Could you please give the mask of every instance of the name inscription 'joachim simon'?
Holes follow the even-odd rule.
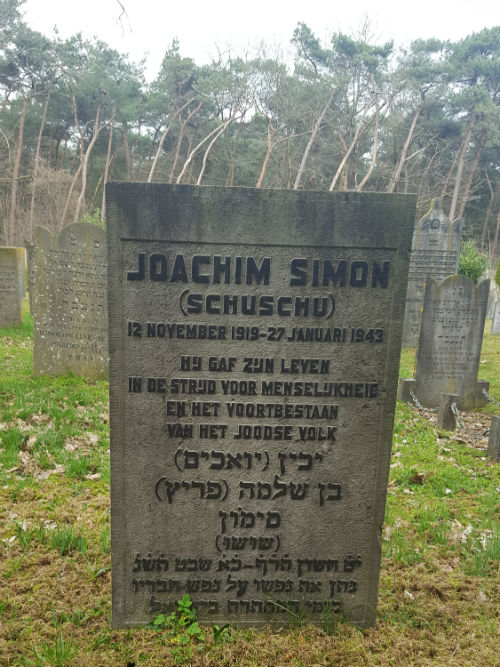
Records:
[[[152,253],[147,256],[143,251],[137,255],[135,271],[127,271],[127,281],[145,281],[179,283],[253,285],[269,285],[271,278],[271,258],[265,257],[259,260],[253,257],[237,257],[214,255],[194,255],[187,259],[182,253],[171,257],[164,253]],[[390,261],[369,261],[361,259],[353,261],[341,260],[334,262],[324,259],[293,258],[290,263],[290,271],[289,286],[331,287],[356,287],[387,288],[389,283]]]

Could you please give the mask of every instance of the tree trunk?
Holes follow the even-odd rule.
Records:
[[[256,188],[261,188],[265,175],[270,157],[273,148],[272,141],[272,137],[276,129],[273,127],[270,119],[268,119],[267,144],[267,149],[266,154],[264,159],[259,177],[256,184]]]
[[[70,203],[73,190],[80,175],[82,168],[82,164],[80,164],[77,169],[74,175],[67,195],[65,204],[61,218],[59,223],[59,227],[58,231],[63,228],[64,224],[67,214]]]
[[[107,153],[104,173],[103,178],[103,187],[101,209],[101,220],[104,221],[106,217],[106,201],[105,190],[106,184],[108,180],[111,157],[111,153],[113,136],[116,108],[114,108],[112,117],[110,121],[109,128],[109,137]]]
[[[130,181],[132,180],[132,171],[131,158],[129,146],[128,141],[128,127],[125,121],[122,126],[122,132],[123,130],[122,138],[122,142],[123,150],[125,158],[127,180]]]
[[[468,176],[463,193],[462,193],[459,211],[457,216],[459,219],[463,217],[464,213],[466,207],[474,176],[486,141],[486,129],[483,129],[481,133],[479,142],[477,148]]]
[[[19,173],[21,161],[24,129],[29,95],[27,95],[23,100],[22,108],[19,125],[16,153],[12,179],[10,208],[9,225],[8,235],[9,245],[14,246],[16,237],[15,235],[17,199]]]
[[[84,155],[82,166],[82,175],[81,182],[82,182],[80,194],[78,198],[73,219],[74,223],[78,222],[78,217],[79,219],[81,209],[85,199],[87,180],[87,171],[90,154],[104,125],[100,126],[100,121],[101,105],[99,105],[97,109],[94,128],[94,132],[91,140]]]
[[[352,141],[345,154],[333,178],[329,188],[329,192],[333,190],[348,160],[350,155],[355,147],[361,132],[363,122],[367,112],[366,110],[358,124]]]
[[[173,124],[176,119],[185,108],[191,103],[192,99],[190,99],[179,109],[174,113],[161,136],[149,174],[147,180],[148,184],[152,182],[152,178],[158,162],[165,139]]]
[[[417,108],[413,117],[412,122],[401,152],[400,157],[389,183],[387,190],[388,193],[393,193],[399,180],[402,169],[406,159],[407,152],[409,148],[417,122],[423,107],[423,103],[420,103]]]
[[[456,172],[454,188],[448,216],[451,222],[455,221],[455,216],[464,168],[466,156],[472,133],[473,128],[477,119],[475,112],[472,112],[468,125],[464,139],[460,147],[457,164],[457,172]]]
[[[317,135],[324,117],[334,97],[335,89],[332,89],[331,94],[317,119],[310,137],[303,155],[295,181],[293,188],[295,190],[299,189],[300,184],[308,157]]]
[[[207,159],[210,152],[213,146],[218,139],[224,132],[232,121],[234,117],[231,117],[223,126],[220,130],[214,137],[207,148],[204,155],[201,169],[197,180],[196,185],[200,185],[206,166]]]
[[[500,233],[500,208],[497,215],[497,218],[495,232],[493,241],[490,254],[490,265],[494,261],[497,256],[497,250]]]
[[[190,152],[185,162],[181,171],[176,180],[177,184],[181,183],[181,181],[188,167],[195,155],[202,146],[207,141],[216,134],[222,129],[224,129],[232,118],[228,120],[217,127],[213,130],[200,142]]]
[[[46,118],[47,110],[50,97],[50,93],[48,93],[44,104],[40,129],[39,131],[34,159],[34,165],[32,181],[32,187],[29,222],[28,238],[31,242],[32,238],[34,217],[36,183],[40,158],[41,144]]]
[[[490,194],[489,201],[485,217],[482,229],[481,240],[480,246],[482,251],[484,251],[486,246],[486,238],[489,224],[489,220],[493,206],[494,201],[495,197],[495,193],[490,181],[486,168],[485,173],[486,180]],[[498,188],[500,192],[500,179],[498,182]]]
[[[197,112],[201,107],[203,103],[201,101],[196,108],[191,112],[188,115],[181,124],[179,134],[178,140],[176,146],[176,150],[174,158],[170,172],[168,181],[170,184],[173,180],[180,152],[182,142],[184,135],[185,128],[188,122]]]
[[[379,115],[379,105],[377,101],[376,108],[376,113],[374,133],[372,156],[371,162],[368,170],[364,177],[355,190],[360,193],[369,179],[374,169],[377,160],[378,144]]]

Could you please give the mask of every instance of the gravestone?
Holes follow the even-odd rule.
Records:
[[[492,324],[491,329],[491,334],[500,334],[500,300],[497,300],[493,312]]]
[[[22,326],[22,303],[25,293],[25,257],[23,248],[2,246],[0,249],[0,327]]]
[[[500,287],[496,283],[494,279],[494,271],[490,270],[489,269],[483,279],[490,277],[490,290],[488,299],[487,314],[487,319],[491,319],[493,318],[496,302],[500,300]]]
[[[456,221],[452,224],[442,209],[440,198],[434,198],[431,204],[431,208],[416,224],[413,237],[409,271],[403,334],[403,347],[413,347],[417,345],[424,290],[424,282],[427,276],[431,277],[439,282],[448,276],[456,273],[461,244],[461,220]]]
[[[487,453],[489,457],[498,462],[500,462],[500,416],[492,416],[491,419]]]
[[[63,228],[58,236],[54,236],[44,227],[36,227],[34,234],[34,273],[33,286],[34,346],[34,375],[63,375],[69,372],[91,378],[105,377],[108,371],[107,310],[107,260],[105,231],[96,225],[85,223],[77,223]]]
[[[416,353],[415,374],[415,396],[424,407],[433,408],[439,404],[441,393],[460,395],[457,405],[460,410],[472,410],[479,390],[477,380],[489,288],[489,280],[484,280],[478,287],[468,277],[460,275],[452,275],[439,284],[430,277],[426,281],[420,335]]]
[[[28,289],[29,305],[30,313],[33,314],[33,304],[34,282],[34,267],[35,245],[32,241],[25,240],[25,245],[27,264],[27,275]]]
[[[140,184],[107,185],[109,272],[113,625],[125,627],[148,623],[159,613],[170,613],[184,593],[190,595],[203,623],[254,625],[288,622],[300,614],[317,623],[340,608],[357,625],[374,624],[380,561],[380,531],[383,521],[399,363],[405,289],[415,203],[415,196],[288,191]]]

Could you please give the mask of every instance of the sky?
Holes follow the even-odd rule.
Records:
[[[87,38],[97,37],[121,53],[128,53],[131,60],[137,62],[145,57],[147,78],[151,80],[158,71],[164,54],[174,38],[179,39],[181,56],[192,58],[199,65],[210,62],[219,52],[242,56],[251,55],[262,41],[273,48],[278,44],[281,54],[286,55],[293,32],[298,22],[305,22],[321,41],[326,41],[331,34],[337,31],[355,35],[368,19],[372,43],[382,43],[391,39],[399,46],[408,45],[413,39],[436,37],[442,39],[457,40],[483,28],[500,25],[500,3],[496,0],[353,0],[252,0],[248,2],[221,0],[87,0],[77,4],[68,0],[27,0],[22,6],[23,18],[31,28],[51,37],[55,25],[62,39],[80,32]]]

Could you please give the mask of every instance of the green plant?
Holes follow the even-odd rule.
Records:
[[[487,255],[479,250],[475,242],[471,238],[463,243],[458,263],[458,274],[469,277],[476,284],[486,269],[488,265],[488,259]]]
[[[213,643],[216,645],[220,644],[223,645],[230,639],[230,627],[228,623],[227,623],[222,626],[214,625],[212,627]]]
[[[44,544],[46,540],[46,533],[43,524],[36,528],[25,527],[20,523],[16,521],[15,524],[15,533],[20,546],[23,551],[27,550],[33,540],[35,539],[42,544]]]
[[[93,224],[105,229],[105,221],[101,217],[101,213],[99,209],[95,207],[93,213],[88,212],[83,215],[82,222]]]
[[[497,285],[500,285],[500,257],[499,259],[497,269],[495,274],[495,278],[494,278]]]
[[[71,525],[64,526],[55,528],[50,534],[50,542],[52,547],[57,550],[61,556],[65,555],[73,551],[78,551],[85,554],[86,550],[86,540],[81,536],[74,533]]]
[[[76,652],[76,648],[69,639],[65,641],[61,630],[58,630],[54,644],[43,642],[38,649],[34,648],[34,654],[37,662],[30,661],[27,663],[39,667],[69,667],[71,660]]]
[[[180,663],[190,660],[195,645],[199,654],[203,649],[203,643],[205,636],[197,621],[197,613],[188,594],[185,594],[177,603],[177,609],[167,616],[160,614],[155,617],[151,627],[164,631],[163,636],[165,640],[172,648],[172,655],[176,662]]]

